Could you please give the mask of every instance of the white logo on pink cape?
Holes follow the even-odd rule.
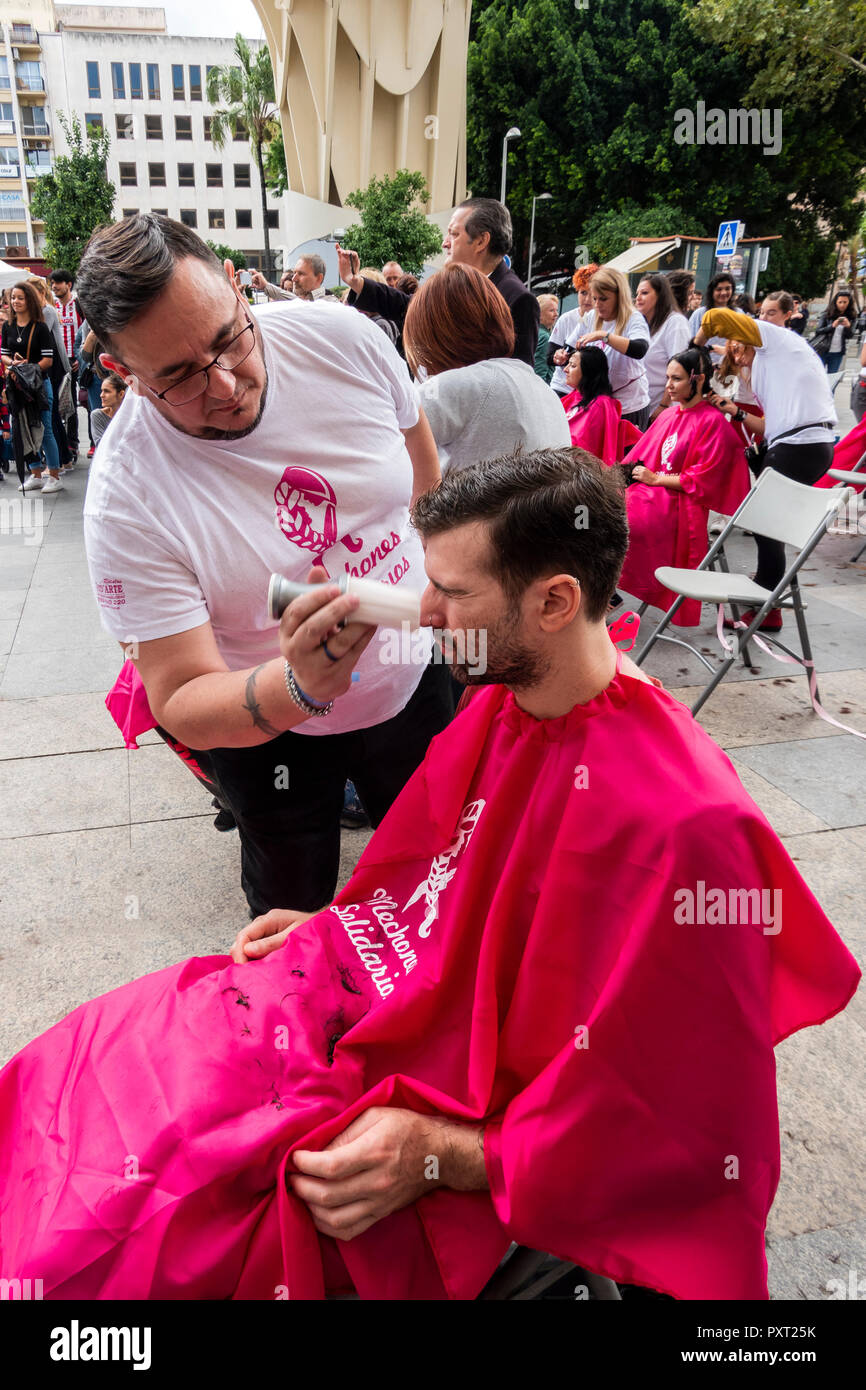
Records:
[[[486,802],[482,799],[468,804],[463,810],[454,838],[449,847],[432,861],[427,879],[420,884],[404,905],[404,912],[422,897],[426,897],[427,911],[418,931],[419,937],[425,938],[429,936],[432,925],[438,915],[438,899],[457,871],[457,864],[451,864],[462,852],[470,840]]]

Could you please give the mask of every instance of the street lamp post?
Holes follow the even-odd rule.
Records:
[[[516,127],[511,127],[507,132],[504,138],[503,143],[500,201],[505,205],[506,191],[507,160],[508,144],[512,139],[520,138],[521,134],[520,130]]]
[[[527,281],[527,288],[531,290],[531,282],[532,266],[534,250],[534,232],[536,209],[536,201],[549,200],[553,197],[550,193],[545,192],[540,195],[533,196],[532,205],[530,238]]]

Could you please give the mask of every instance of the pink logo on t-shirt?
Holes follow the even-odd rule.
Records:
[[[313,554],[316,563],[322,564],[324,555],[333,545],[337,537],[336,496],[329,483],[315,471],[302,467],[289,467],[285,471],[274,492],[279,527],[287,539]]]

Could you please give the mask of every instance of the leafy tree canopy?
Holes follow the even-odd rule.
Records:
[[[866,0],[751,0],[747,23],[738,0],[699,0],[692,10],[691,18],[698,35],[759,63],[748,96],[758,103],[784,100],[787,105],[826,107],[848,76],[855,74],[861,82],[860,102],[866,100]]]
[[[45,255],[49,263],[76,272],[88,240],[96,228],[113,220],[115,191],[106,174],[106,162],[111,142],[105,131],[90,127],[85,135],[78,115],[57,114],[69,146],[69,153],[55,157],[52,171],[36,180],[31,199],[32,216],[45,224]]]
[[[690,20],[691,0],[594,0],[584,9],[570,0],[475,0],[469,46],[467,135],[469,183],[473,192],[498,197],[504,132],[515,124],[523,135],[510,146],[507,201],[515,224],[515,268],[525,270],[532,196],[546,190],[553,200],[537,204],[535,273],[572,267],[576,245],[589,245],[588,228],[598,236],[614,215],[666,206],[678,220],[657,230],[687,234],[712,233],[723,218],[739,218],[753,235],[782,234],[786,253],[800,268],[800,287],[805,294],[822,288],[829,245],[852,232],[862,214],[856,203],[866,137],[866,111],[850,94],[859,77],[845,80],[819,122],[809,110],[784,108],[781,152],[766,156],[758,144],[679,144],[673,139],[677,111],[741,107],[761,63],[752,56],[730,53],[695,32]],[[633,235],[651,235],[645,222],[626,229]],[[754,38],[752,19],[739,21]]]
[[[276,196],[281,196],[288,191],[288,178],[282,129],[277,122],[277,127],[272,139],[267,147],[264,166],[266,183],[270,192]]]
[[[438,229],[430,223],[416,204],[426,204],[429,195],[425,179],[420,172],[401,169],[392,177],[372,178],[365,190],[356,190],[345,198],[345,203],[361,212],[360,222],[347,228],[340,244],[358,252],[361,264],[379,267],[389,260],[397,260],[405,271],[418,275],[427,260],[441,250],[442,236]]]
[[[227,259],[231,260],[234,266],[235,270],[246,268],[248,263],[245,253],[239,250],[236,250],[224,244],[214,242],[209,239],[206,243],[210,248],[217,255],[221,262]]]

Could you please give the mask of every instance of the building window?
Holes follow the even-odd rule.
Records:
[[[147,115],[145,119],[146,139],[163,139],[163,134],[162,118],[161,115]]]
[[[124,208],[122,211],[123,218],[133,217],[138,215],[138,210],[133,208]]]
[[[201,65],[190,65],[189,69],[190,101],[202,101]]]
[[[133,123],[133,118],[131,114],[117,114],[115,118],[116,122],[116,131],[117,139],[132,139],[134,134]]]
[[[192,128],[191,117],[187,116],[175,116],[175,135],[178,140],[192,140]]]
[[[4,178],[15,177],[20,177],[20,170],[18,152],[16,146],[4,146],[0,148],[0,173]]]
[[[206,181],[208,187],[223,187],[223,173],[222,164],[206,163]]]
[[[279,209],[268,209],[266,213],[267,225],[268,229],[279,229]]]
[[[218,209],[211,209],[208,213],[208,225],[210,229],[225,229],[225,211]]]
[[[185,225],[193,228],[197,227],[197,213],[195,209],[180,209],[180,220]]]
[[[104,126],[103,117],[101,113],[85,113],[85,127],[88,132],[91,130],[98,131],[103,130]]]
[[[129,63],[129,73],[130,95],[132,99],[143,99],[142,76],[142,68],[140,63]]]
[[[184,69],[183,65],[177,64],[172,64],[172,74],[173,96],[175,100],[185,101],[185,90]]]
[[[111,67],[113,95],[115,99],[125,99],[125,81],[124,68],[122,62],[112,62]]]
[[[178,184],[182,187],[191,187],[195,186],[195,172],[193,163],[178,163]]]
[[[247,128],[242,119],[237,119],[236,126],[233,136],[234,140],[239,141],[248,139],[248,133]]]
[[[46,107],[36,105],[30,106],[21,107],[21,127],[23,135],[34,136],[48,136],[49,128],[46,118]]]
[[[89,99],[101,99],[101,88],[98,62],[94,61],[86,63],[88,93]]]
[[[161,95],[160,87],[159,66],[155,63],[147,63],[147,72],[148,96],[150,100],[159,100]]]
[[[155,215],[168,216],[168,210],[165,208],[152,208],[151,210]]]
[[[205,141],[211,141],[212,139],[211,129],[212,125],[212,117],[208,116],[203,117],[204,137]]]
[[[119,165],[120,183],[123,187],[137,186],[137,174],[135,162],[121,162]]]
[[[250,164],[234,164],[234,186],[237,188],[249,188],[251,185]]]
[[[252,212],[248,209],[241,209],[236,211],[236,225],[238,229],[252,229]]]
[[[149,183],[151,187],[166,187],[165,163],[161,162],[150,162],[148,166],[149,176]]]
[[[44,91],[44,80],[40,63],[33,61],[21,61],[15,63],[16,79],[16,84],[19,90]]]

